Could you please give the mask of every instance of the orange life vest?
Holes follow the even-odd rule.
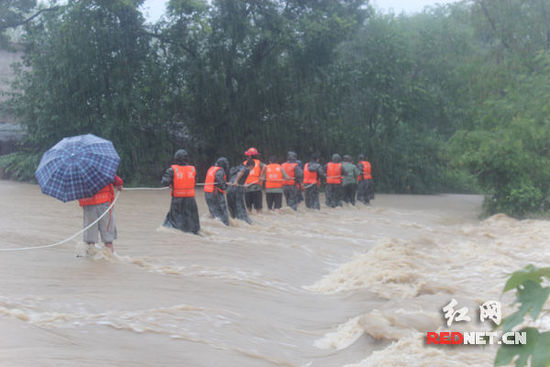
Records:
[[[326,180],[327,184],[341,184],[343,179],[342,176],[342,164],[340,163],[336,163],[330,162],[328,163],[327,164],[327,178]]]
[[[250,172],[245,182],[245,184],[260,184],[261,164],[261,163],[258,159],[254,159],[255,165],[250,171]],[[244,161],[242,164],[246,166],[247,161]]]
[[[316,182],[319,186],[320,184],[320,183],[318,179],[318,174],[316,171],[314,172],[308,170],[309,164],[310,163],[306,163],[304,169],[304,176],[303,183],[307,185],[315,184]]]
[[[92,197],[81,199],[79,201],[80,206],[96,205],[108,202],[111,203],[114,199],[114,189],[113,184],[108,184],[102,189]]]
[[[218,170],[223,168],[216,166],[211,166],[207,172],[207,173],[205,181],[204,192],[206,192],[210,193],[214,192],[214,189],[219,192],[224,193],[224,191],[219,188],[220,187],[215,186],[215,177]],[[226,179],[226,175],[224,175],[224,179]]]
[[[283,185],[287,186],[291,185],[295,185],[295,169],[298,164],[299,163],[294,163],[286,162],[282,164],[282,167],[286,173],[289,177],[289,179],[284,181]]]
[[[266,167],[266,178],[265,187],[266,189],[277,188],[282,188],[283,184],[283,175],[280,164],[268,164]]]
[[[371,170],[371,166],[369,162],[367,161],[359,161],[358,163],[362,165],[362,168],[363,174],[358,176],[358,180],[361,180],[372,179]]]
[[[173,179],[172,190],[172,197],[195,197],[195,178],[196,174],[195,167],[187,165],[186,166],[172,165],[171,167],[174,173]]]

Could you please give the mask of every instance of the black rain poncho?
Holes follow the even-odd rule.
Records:
[[[227,190],[226,177],[226,171],[227,173],[229,164],[226,158],[222,157],[216,161],[216,166],[223,168],[216,171],[214,184],[215,188],[213,192],[205,192],[205,198],[210,214],[215,217],[221,220],[225,225],[229,225],[228,212],[225,195],[224,195],[223,191]]]
[[[163,225],[166,227],[178,229],[185,232],[191,232],[197,235],[200,230],[200,225],[197,205],[194,197],[172,197],[169,211],[167,214]],[[174,171],[170,166],[165,172],[160,183],[164,186],[168,186],[173,184]],[[176,154],[176,164],[186,165],[188,163],[184,160],[179,159],[178,155],[179,151]]]
[[[249,168],[241,164],[240,166],[232,168],[230,172],[230,178],[229,182],[234,183],[236,182],[237,177],[241,171],[244,171],[241,177],[238,182],[239,186],[228,186],[227,195],[227,203],[229,211],[231,217],[245,221],[250,224],[252,222],[248,216],[245,203],[245,189],[243,186],[250,171]]]

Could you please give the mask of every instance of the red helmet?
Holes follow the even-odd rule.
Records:
[[[257,155],[259,154],[257,149],[253,147],[249,148],[244,154],[247,156],[252,156]]]

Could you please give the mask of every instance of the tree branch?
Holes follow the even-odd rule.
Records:
[[[10,28],[14,28],[23,25],[27,24],[45,12],[57,11],[61,7],[59,6],[53,6],[55,7],[41,9],[37,12],[28,18],[18,22],[14,22],[10,24],[9,23],[0,29],[0,30],[4,30]]]
[[[510,48],[505,39],[502,37],[498,35],[498,31],[496,27],[496,25],[494,21],[491,17],[486,6],[485,1],[486,0],[479,0],[478,2],[480,5],[482,9],[484,14],[496,36],[501,40],[506,49],[510,49]]]
[[[142,31],[142,33],[151,37],[156,38],[166,43],[171,44],[177,45],[181,47],[193,57],[193,58],[197,58],[197,56],[195,52],[186,45],[180,42],[175,42],[169,38],[161,34],[156,33],[147,31]]]

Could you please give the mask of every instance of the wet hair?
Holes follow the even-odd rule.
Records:
[[[318,161],[316,160],[320,159],[320,154],[317,152],[313,153],[311,156],[311,160],[314,161]]]
[[[216,162],[216,166],[221,167],[227,175],[229,172],[229,163],[228,159],[224,157],[220,157]]]
[[[332,156],[332,162],[335,163],[340,163],[342,160],[341,156],[337,153],[334,153]]]
[[[182,164],[187,162],[189,158],[189,156],[186,150],[182,149],[180,149],[175,153],[174,157],[174,161],[179,164]]]
[[[297,160],[297,154],[295,152],[291,151],[289,151],[287,155],[287,159],[290,160]]]

